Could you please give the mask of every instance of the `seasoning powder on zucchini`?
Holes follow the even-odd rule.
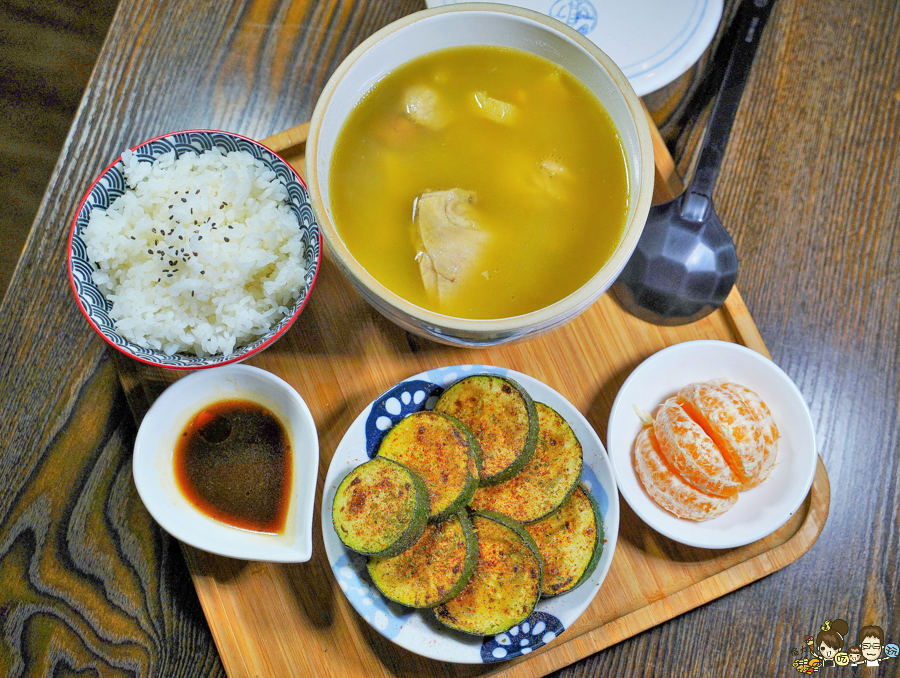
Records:
[[[583,484],[577,487],[570,497],[557,511],[538,521],[527,525],[526,529],[538,545],[544,564],[544,577],[542,591],[544,597],[559,595],[572,590],[586,581],[596,568],[603,550],[604,531],[599,506]]]
[[[479,472],[478,443],[466,427],[452,417],[437,412],[423,411],[409,415],[394,426],[384,437],[378,451],[378,456],[396,461],[410,468],[422,477],[430,493],[430,520],[441,520],[453,515],[469,502],[478,484]]]
[[[435,406],[435,411],[448,414],[460,420],[472,431],[481,448],[482,462],[481,485],[497,484],[508,480],[518,473],[530,460],[536,449],[538,433],[538,418],[533,400],[523,387],[511,379],[493,375],[475,375],[465,378],[450,386],[441,396]]]
[[[538,520],[560,507],[568,498],[579,482],[583,464],[581,444],[564,418],[547,405],[536,403],[539,423],[538,443],[535,454],[520,472],[508,481],[497,485],[479,487],[469,504],[476,510],[493,510],[524,523]]]
[[[333,525],[340,539],[348,548],[365,555],[387,557],[399,554],[409,548],[419,540],[423,533],[429,513],[429,493],[422,479],[409,469],[388,459],[377,458],[354,469],[341,483],[336,492],[332,510]]]
[[[370,558],[367,565],[372,581],[385,597],[395,602],[415,608],[427,608],[436,606],[456,596],[467,584],[474,570],[478,557],[478,541],[466,511],[462,510],[448,520],[429,524],[420,540],[410,549],[392,558]]]
[[[477,565],[469,582],[458,596],[435,608],[435,615],[439,621],[449,627],[469,634],[485,636],[504,632],[528,618],[539,599],[542,586],[542,564],[537,545],[520,524],[496,513],[474,514],[472,521],[478,537],[479,552]]]

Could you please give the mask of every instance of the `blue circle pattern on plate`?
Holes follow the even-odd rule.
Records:
[[[437,399],[445,389],[434,383],[421,380],[408,380],[400,383],[382,395],[371,408],[365,425],[366,448],[369,458],[374,458],[382,439],[388,430],[409,414],[426,409],[432,409]]]
[[[111,307],[92,279],[92,270],[82,235],[89,222],[91,212],[96,208],[107,209],[127,189],[123,164],[121,160],[108,169],[98,180],[91,190],[77,216],[70,250],[72,274],[75,291],[86,313],[104,336],[113,344],[140,359],[155,364],[186,368],[206,366],[234,360],[242,354],[250,353],[283,329],[307,298],[314,280],[320,255],[319,229],[314,217],[307,191],[283,160],[264,148],[246,139],[219,132],[193,131],[173,134],[147,142],[134,149],[134,153],[140,161],[150,162],[166,153],[174,151],[176,159],[187,152],[202,152],[217,147],[226,153],[234,151],[246,151],[262,162],[285,184],[291,210],[297,218],[305,253],[304,285],[296,301],[282,320],[273,327],[268,334],[228,355],[200,357],[188,354],[166,355],[159,351],[143,348],[126,340],[117,333],[114,322],[109,314]]]
[[[548,13],[550,17],[558,20],[573,28],[583,35],[587,35],[596,28],[598,19],[596,7],[588,0],[557,0],[550,8]]]
[[[503,633],[484,639],[481,650],[481,658],[486,663],[505,661],[531,652],[550,642],[560,635],[565,629],[559,619],[552,615],[545,612],[538,611],[531,614],[526,620]]]
[[[581,482],[586,485],[596,501],[600,509],[601,516],[607,515],[609,504],[609,498],[605,490],[592,469],[589,465],[584,464],[582,469]]]
[[[388,639],[395,639],[408,619],[416,611],[387,601],[369,581],[365,557],[348,551],[338,559],[332,568],[339,585],[356,610],[374,627]]]

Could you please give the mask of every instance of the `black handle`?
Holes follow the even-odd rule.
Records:
[[[685,193],[684,210],[692,213],[683,216],[701,221],[711,200],[713,189],[746,81],[749,75],[765,24],[776,0],[743,0],[735,20],[740,22],[736,41],[720,89],[713,106],[694,176]]]

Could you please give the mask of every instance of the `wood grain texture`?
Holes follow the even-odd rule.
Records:
[[[0,212],[0,299],[5,292],[83,93],[117,4],[117,0],[0,0],[0,199],[5,208]]]
[[[127,144],[187,126],[218,127],[260,138],[307,121],[318,92],[343,55],[382,24],[421,7],[421,2],[151,2],[138,0],[120,7],[0,313],[0,644],[0,671],[15,675],[222,675],[208,629],[183,596],[186,568],[137,506],[115,519],[128,476],[108,470],[123,468],[130,452],[128,431],[98,439],[95,432],[120,430],[110,419],[124,411],[108,371],[105,345],[93,336],[69,297],[64,271],[67,227],[82,194],[98,171]],[[900,251],[900,91],[900,8],[894,1],[778,0],[743,99],[715,194],[717,211],[736,239],[741,263],[738,286],[773,357],[797,383],[810,405],[833,492],[829,520],[814,547],[796,564],[557,672],[556,677],[637,676],[791,675],[789,651],[827,618],[844,617],[854,633],[863,623],[878,623],[894,641],[900,636],[898,434]],[[146,555],[135,577],[119,577],[132,556],[111,537],[95,537],[98,514],[102,531]],[[361,392],[328,413],[337,427],[367,402]],[[366,308],[353,309],[360,323],[381,327]],[[75,449],[53,446],[70,432],[77,432]],[[50,471],[56,466],[82,469],[61,480]],[[69,516],[82,516],[89,529],[69,529]],[[94,563],[88,569],[69,553],[89,553]],[[328,323],[324,312],[300,317],[305,322]],[[366,348],[349,336],[347,350],[360,349],[363,369]],[[103,382],[108,400],[86,395]],[[278,343],[271,351],[272,360],[289,360]],[[898,675],[900,670],[889,662],[876,675]],[[94,502],[59,499],[68,496],[104,497]],[[386,375],[373,374],[368,384],[386,384]],[[317,364],[317,349],[301,358]],[[602,423],[602,402],[592,420]]]
[[[130,453],[134,432],[103,341],[93,334],[72,300],[65,272],[67,235],[77,205],[98,172],[125,147],[168,131],[198,127],[227,129],[260,138],[307,121],[320,88],[345,53],[377,28],[419,7],[416,3],[380,4],[360,9],[352,3],[122,3],[75,120],[0,312],[0,579],[0,675],[220,676],[224,674],[177,545],[152,522],[139,502],[130,477]],[[258,85],[278,82],[271,91]]]

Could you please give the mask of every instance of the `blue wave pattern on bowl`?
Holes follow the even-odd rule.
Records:
[[[445,388],[433,383],[420,380],[412,380],[402,382],[382,395],[372,407],[367,418],[365,430],[367,455],[371,458],[375,457],[381,441],[388,430],[405,417],[412,413],[427,409],[433,409],[434,404]]]
[[[289,198],[289,207],[298,220],[305,252],[306,270],[304,274],[304,285],[296,301],[284,318],[263,337],[238,349],[230,355],[200,357],[188,354],[166,355],[159,351],[143,348],[126,340],[117,333],[114,322],[109,315],[111,307],[93,281],[90,265],[82,235],[89,222],[91,212],[96,208],[107,209],[127,188],[124,173],[124,164],[120,161],[108,169],[95,184],[78,214],[71,244],[71,258],[72,276],[76,294],[90,319],[111,343],[140,359],[155,364],[185,368],[209,366],[225,362],[232,362],[242,354],[248,354],[280,332],[292,319],[294,314],[307,298],[314,280],[320,255],[320,242],[319,231],[305,187],[299,182],[283,160],[260,146],[246,139],[219,132],[194,131],[174,134],[147,142],[133,149],[139,161],[151,162],[156,158],[171,151],[178,157],[187,152],[201,153],[216,147],[226,153],[234,151],[246,151],[262,162],[284,182]]]
[[[355,609],[374,627],[388,639],[394,639],[400,632],[403,626],[415,611],[387,601],[368,580],[365,556],[348,553],[339,558],[332,568],[340,587]]]
[[[549,613],[538,611],[533,613],[523,622],[504,633],[484,639],[481,650],[481,658],[486,663],[505,661],[531,652],[550,642],[560,635],[565,629],[559,619]]]

